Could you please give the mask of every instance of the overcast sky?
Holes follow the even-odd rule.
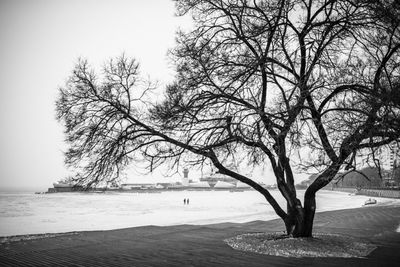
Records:
[[[176,30],[180,27],[186,28],[190,26],[190,19],[174,17],[174,2],[165,0],[44,0],[0,0],[0,160],[0,190],[15,188],[46,190],[54,182],[66,176],[68,172],[63,164],[64,138],[62,126],[55,119],[55,103],[58,87],[63,86],[79,56],[86,58],[95,66],[99,67],[108,58],[118,56],[122,53],[137,58],[141,64],[142,73],[147,74],[152,78],[160,81],[161,87],[173,79],[173,71],[166,55],[168,48],[174,47]]]

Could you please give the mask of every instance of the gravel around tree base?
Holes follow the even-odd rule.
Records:
[[[376,247],[375,245],[353,237],[333,234],[323,234],[319,233],[315,234],[313,238],[294,238],[286,236],[281,233],[249,233],[226,239],[223,241],[234,249],[274,256],[291,257],[336,257],[347,258],[356,257],[358,258],[365,257],[373,251]]]

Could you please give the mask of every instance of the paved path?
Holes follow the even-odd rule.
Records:
[[[280,219],[268,222],[258,221],[242,224],[227,223],[201,226],[186,225],[163,227],[150,226],[108,231],[81,232],[74,234],[48,238],[7,243],[0,245],[0,266],[7,266],[247,266],[363,266],[399,266],[400,260],[400,233],[395,232],[400,222],[400,207],[378,206],[350,210],[346,210],[317,213],[315,223],[315,232],[338,233],[361,237],[374,243],[379,247],[366,258],[358,259],[330,258],[287,258],[263,255],[233,250],[223,242],[224,238],[247,232],[274,231],[284,230]]]

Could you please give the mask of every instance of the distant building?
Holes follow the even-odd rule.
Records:
[[[152,183],[124,183],[126,184],[121,184],[121,189],[124,190],[131,190],[148,189],[154,189],[156,188],[156,184]]]
[[[48,188],[48,193],[67,192],[83,191],[83,187],[79,185],[77,185],[73,183],[73,179],[71,177],[67,177],[67,178],[60,180],[57,182],[53,183],[53,188]]]
[[[191,182],[191,180],[189,180],[188,173],[189,175],[189,171],[186,167],[183,171],[184,176],[182,180],[182,185],[185,186],[189,186],[189,182]]]
[[[227,175],[222,174],[217,172],[213,172],[209,175],[199,178],[199,182],[195,182],[189,178],[188,173],[189,175],[189,170],[185,168],[183,172],[184,176],[182,180],[182,185],[186,187],[193,188],[206,188],[225,189],[242,188],[240,189],[251,188],[246,184],[242,183],[235,179]],[[238,169],[233,165],[229,166],[229,168],[234,170],[234,171],[238,172]]]
[[[212,189],[218,182],[222,182],[226,184],[224,185],[230,184],[229,186],[230,188],[232,184],[234,188],[239,180],[237,180],[229,176],[218,173],[213,173],[209,176],[208,176],[200,178],[200,181],[203,182],[207,182],[210,186]]]
[[[389,156],[389,167],[387,171],[387,176],[386,174],[384,178],[385,180],[385,185],[395,185],[398,183],[399,177],[395,177],[399,175],[399,173],[397,170],[399,166],[400,156],[400,151],[397,143],[393,142],[394,143],[390,144],[388,152]]]

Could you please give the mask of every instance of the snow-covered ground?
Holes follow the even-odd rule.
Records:
[[[178,192],[146,193],[106,193],[102,194],[92,193],[64,193],[37,195],[29,193],[20,194],[10,193],[0,193],[0,236],[4,236],[28,234],[53,233],[88,230],[105,230],[148,225],[205,224],[223,222],[245,222],[255,220],[269,220],[277,217],[272,208],[260,194],[254,191],[237,192],[221,191],[180,191]],[[361,207],[368,197],[364,196],[351,196],[347,193],[327,191],[320,191],[317,196],[317,211],[345,209]],[[271,191],[283,208],[286,206],[283,199],[278,191]],[[376,198],[379,203],[399,203],[398,200]],[[183,204],[184,198],[190,198],[190,205]],[[304,192],[300,190],[298,198],[302,199]]]

